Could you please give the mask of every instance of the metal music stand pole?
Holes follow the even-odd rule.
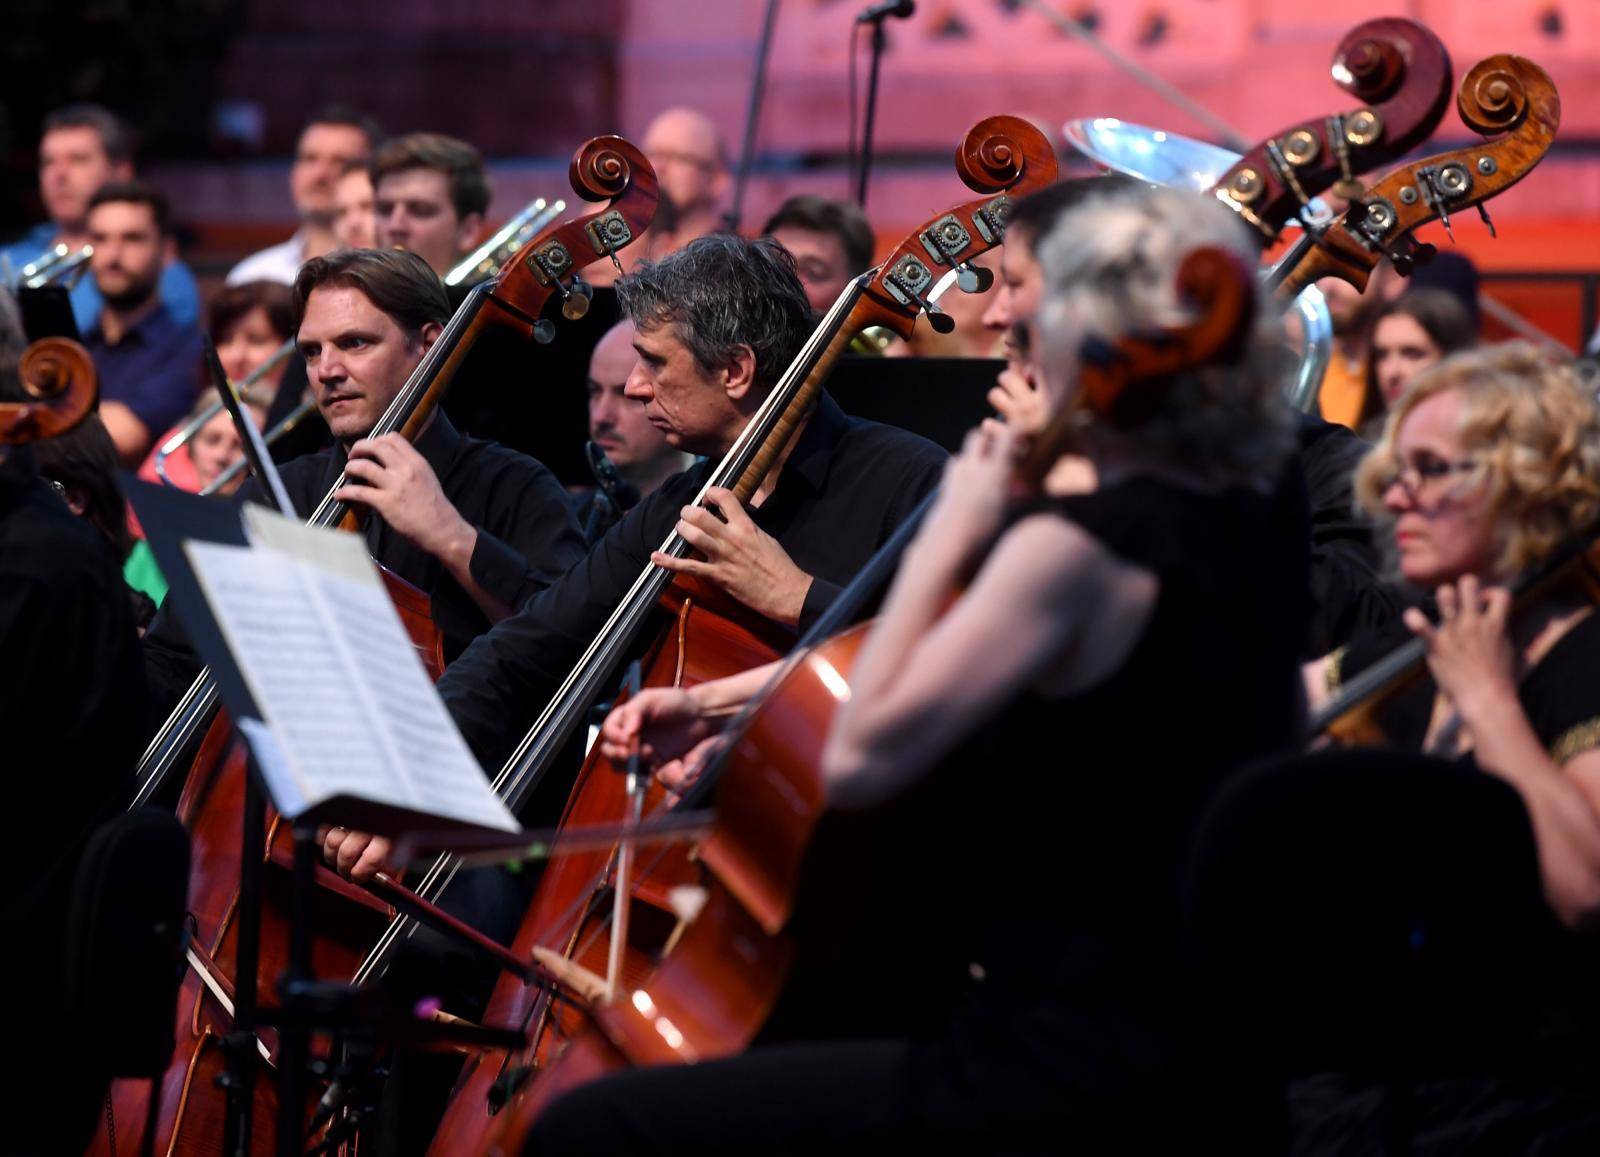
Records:
[[[871,20],[871,58],[868,81],[856,199],[862,210],[866,207],[868,183],[873,153],[872,143],[882,58],[886,48],[886,35],[884,26],[888,13]]]
[[[296,1157],[303,1152],[302,1138],[306,1128],[305,1105],[310,1052],[312,1011],[307,990],[312,983],[310,909],[317,855],[316,828],[298,823],[293,827],[293,859],[289,964],[279,981],[280,1002],[284,1015],[279,1024],[279,1113],[276,1147],[280,1157]]]
[[[756,63],[749,96],[744,134],[731,205],[724,218],[726,230],[737,233],[741,223],[743,204],[751,167],[761,108],[766,86],[767,69],[780,0],[768,0],[764,17],[763,28],[757,50]]]
[[[246,778],[240,863],[239,914],[232,1030],[225,1039],[227,1059],[223,1080],[226,1096],[224,1151],[230,1157],[249,1157],[253,1122],[253,1092],[259,1069],[255,1031],[258,1008],[258,977],[262,891],[262,868],[265,855],[266,798],[252,756]]]

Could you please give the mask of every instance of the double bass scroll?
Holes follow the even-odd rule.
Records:
[[[1452,75],[1451,62],[1443,43],[1425,26],[1403,18],[1381,18],[1363,22],[1344,36],[1335,52],[1330,72],[1337,85],[1365,103],[1361,108],[1298,124],[1268,138],[1245,154],[1216,181],[1211,191],[1221,201],[1238,212],[1269,241],[1320,192],[1329,188],[1349,200],[1362,192],[1356,175],[1396,160],[1428,138],[1447,110]]]
[[[1543,159],[1554,140],[1560,121],[1560,96],[1552,80],[1538,65],[1518,55],[1498,54],[1478,62],[1462,80],[1456,101],[1461,120],[1477,134],[1494,138],[1482,144],[1426,157],[1390,172],[1353,203],[1347,214],[1316,237],[1303,239],[1304,251],[1286,260],[1275,290],[1284,299],[1323,277],[1336,276],[1363,290],[1377,261],[1387,256],[1403,274],[1431,254],[1431,248],[1418,244],[1410,234],[1419,226],[1440,219],[1449,231],[1451,215],[1476,206],[1487,223],[1484,203],[1523,179]]]

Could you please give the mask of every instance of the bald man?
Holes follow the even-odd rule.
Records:
[[[615,480],[597,477],[598,486],[576,496],[576,511],[586,537],[593,543],[636,502],[692,463],[693,457],[668,445],[664,432],[647,421],[643,403],[625,396],[625,387],[640,359],[633,345],[637,331],[626,319],[609,330],[593,350],[586,380],[590,441],[603,452],[615,471]]]
[[[694,239],[722,229],[721,206],[731,187],[726,145],[716,125],[701,112],[679,106],[663,111],[650,123],[642,139],[642,149],[654,167],[664,196],[672,203],[676,218],[669,248],[676,250]],[[658,257],[664,253],[660,240],[654,248]]]

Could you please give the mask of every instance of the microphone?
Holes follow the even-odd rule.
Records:
[[[866,24],[878,22],[891,18],[908,18],[915,12],[915,0],[881,0],[883,1],[872,5],[856,16],[855,23]]]

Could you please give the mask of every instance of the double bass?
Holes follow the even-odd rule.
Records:
[[[276,1032],[261,1027],[242,1042],[231,1038],[242,930],[239,925],[240,831],[247,775],[245,756],[224,713],[214,713],[215,689],[203,673],[146,752],[135,807],[150,798],[177,766],[179,758],[203,725],[210,724],[178,801],[178,814],[192,834],[193,856],[189,901],[192,928],[179,1007],[178,1052],[150,1098],[143,1082],[116,1082],[93,1152],[111,1152],[150,1140],[169,1153],[209,1150],[224,1133],[227,1108],[217,1088],[228,1072],[227,1048],[253,1049],[270,1067],[279,1052]],[[633,145],[617,136],[593,138],[576,152],[569,172],[574,189],[586,200],[606,202],[595,212],[551,228],[527,243],[494,279],[476,285],[382,416],[370,436],[395,432],[412,441],[428,423],[476,338],[493,327],[538,338],[550,324],[539,316],[552,298],[587,298],[576,272],[594,260],[608,259],[644,232],[653,217],[658,192],[651,165]],[[313,911],[312,969],[319,977],[348,979],[394,915],[388,901],[319,868]],[[289,956],[289,880],[293,854],[290,827],[269,814],[258,969],[266,977],[281,971]],[[385,582],[417,649],[434,678],[443,669],[442,646],[423,594],[384,571]],[[311,516],[311,524],[353,530],[361,525],[358,511],[332,497],[345,480],[340,476]],[[252,1118],[264,1124],[278,1115],[271,1081],[254,1082]],[[270,1152],[271,1131],[258,1126],[253,1133],[253,1152]],[[390,882],[390,894],[403,898],[405,890]]]
[[[624,889],[612,885],[623,847],[613,845],[556,859],[547,866],[512,950],[541,969],[535,980],[503,977],[484,1015],[488,1024],[526,1026],[536,1039],[525,1055],[482,1052],[470,1058],[435,1140],[435,1152],[476,1151],[503,1106],[546,1078],[535,1070],[551,1063],[597,1008],[598,987],[646,969],[674,924],[674,891],[698,870],[680,854],[667,856]],[[991,117],[972,128],[956,150],[956,166],[966,185],[985,196],[935,216],[905,239],[880,268],[850,284],[705,484],[730,488],[743,503],[756,491],[812,406],[829,369],[859,331],[877,325],[906,337],[921,312],[941,330],[953,323],[933,306],[930,294],[942,274],[972,282],[966,260],[1002,242],[1012,197],[1046,186],[1057,176],[1053,152],[1041,133],[1016,117]],[[789,649],[792,639],[717,592],[653,566],[647,568],[502,773],[513,809],[604,684],[639,622],[664,610],[669,626],[644,653],[646,686],[686,686],[765,664]],[[662,793],[639,784],[634,792],[598,751],[590,752],[562,815],[562,827],[579,829],[659,810]],[[627,891],[638,915],[626,937],[593,936],[619,891]],[[717,1052],[733,1051],[761,1023],[757,1000],[718,1036]],[[675,533],[661,549],[681,557],[689,548]],[[580,1048],[570,1062],[582,1066]]]

